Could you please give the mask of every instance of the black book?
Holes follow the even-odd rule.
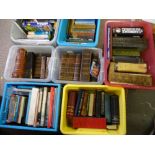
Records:
[[[101,92],[101,116],[105,116],[105,104],[104,97],[105,93],[103,92]]]
[[[24,78],[32,78],[33,74],[34,64],[34,53],[30,52],[28,52],[27,55],[27,59],[25,67],[25,71]]]
[[[111,110],[112,124],[119,124],[119,99],[117,95],[111,95],[110,98],[110,106]]]
[[[96,91],[96,95],[95,106],[95,116],[97,117],[101,117],[101,92],[103,91]]]

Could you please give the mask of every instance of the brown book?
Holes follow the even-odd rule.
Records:
[[[35,58],[34,63],[35,61],[34,66],[34,73],[33,78],[40,78],[41,66],[41,56],[39,55],[35,55]]]
[[[66,110],[66,113],[67,121],[69,125],[72,125],[72,121],[74,113],[75,106],[77,99],[77,91],[70,91],[68,95],[67,112]]]
[[[46,68],[45,77],[48,77],[48,67],[50,60],[51,57],[47,57],[46,62]]]
[[[87,105],[88,101],[87,103],[88,99],[88,93],[89,92],[85,91],[84,94],[83,102],[82,103],[81,116],[87,116],[88,112],[87,109]]]
[[[109,72],[109,76],[108,78],[111,83],[116,83],[131,84],[146,86],[152,86],[152,76],[149,74],[141,74],[127,73],[115,72],[115,63],[113,62],[110,63]]]
[[[26,57],[27,51],[25,49],[22,48],[18,49],[18,50],[15,63],[14,69],[12,75],[13,78],[23,78],[24,76],[25,71]]]
[[[92,54],[90,50],[84,50],[82,53],[81,67],[80,76],[80,81],[90,81],[90,70],[91,62]]]
[[[46,56],[41,56],[41,64],[40,77],[41,79],[45,79],[46,67]]]

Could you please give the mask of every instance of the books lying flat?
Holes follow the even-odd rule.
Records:
[[[112,61],[117,62],[124,62],[137,63],[141,63],[142,61],[143,60],[139,57],[123,56],[113,56],[112,59]]]
[[[130,63],[125,63],[119,62],[115,64],[115,71],[121,72],[125,72],[138,73],[146,73],[147,71],[147,64],[143,63],[144,64]]]
[[[111,83],[121,83],[132,84],[146,86],[152,86],[152,76],[149,74],[141,74],[127,73],[115,72],[115,63],[113,62],[110,63],[108,78]]]

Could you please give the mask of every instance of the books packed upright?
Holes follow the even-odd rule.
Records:
[[[71,19],[70,21],[69,19],[68,28],[67,40],[66,41],[68,42],[81,43],[94,42],[95,38],[96,28],[96,23],[95,19]]]
[[[16,55],[14,68],[12,72],[12,78],[22,78],[39,79],[46,79],[48,77],[49,73],[49,69],[48,67],[50,62],[51,54],[43,53],[36,53],[32,51],[28,51],[27,49],[23,48],[19,48],[17,51],[17,55]]]
[[[21,84],[23,85],[12,85],[11,87],[7,88],[7,91],[6,95],[7,100],[4,100],[3,106],[4,108],[1,112],[1,120],[2,118],[2,113],[5,113],[6,119],[2,120],[5,125],[27,126],[28,126],[36,128],[53,128],[53,126],[55,122],[55,115],[54,117],[56,103],[57,101],[56,96],[58,89],[57,87],[51,86],[34,86],[30,84],[28,85]]]
[[[67,107],[66,114],[67,122],[68,126],[69,126],[76,129],[79,128],[85,128],[104,129],[108,129],[117,130],[118,126],[120,122],[119,103],[119,96],[114,93],[108,93],[105,91],[97,89],[90,90],[86,89],[82,89],[78,90],[70,90],[68,93]]]

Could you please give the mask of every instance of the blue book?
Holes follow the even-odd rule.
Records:
[[[80,102],[82,107],[81,99],[82,101],[82,94],[85,94],[83,93],[84,91],[83,90],[79,90],[78,92],[77,103],[76,103],[74,115],[77,116],[78,116],[78,112],[80,107]]]
[[[26,116],[25,123],[26,125],[28,122],[29,110],[30,110],[31,98],[32,93],[29,93],[28,101],[27,108]]]

